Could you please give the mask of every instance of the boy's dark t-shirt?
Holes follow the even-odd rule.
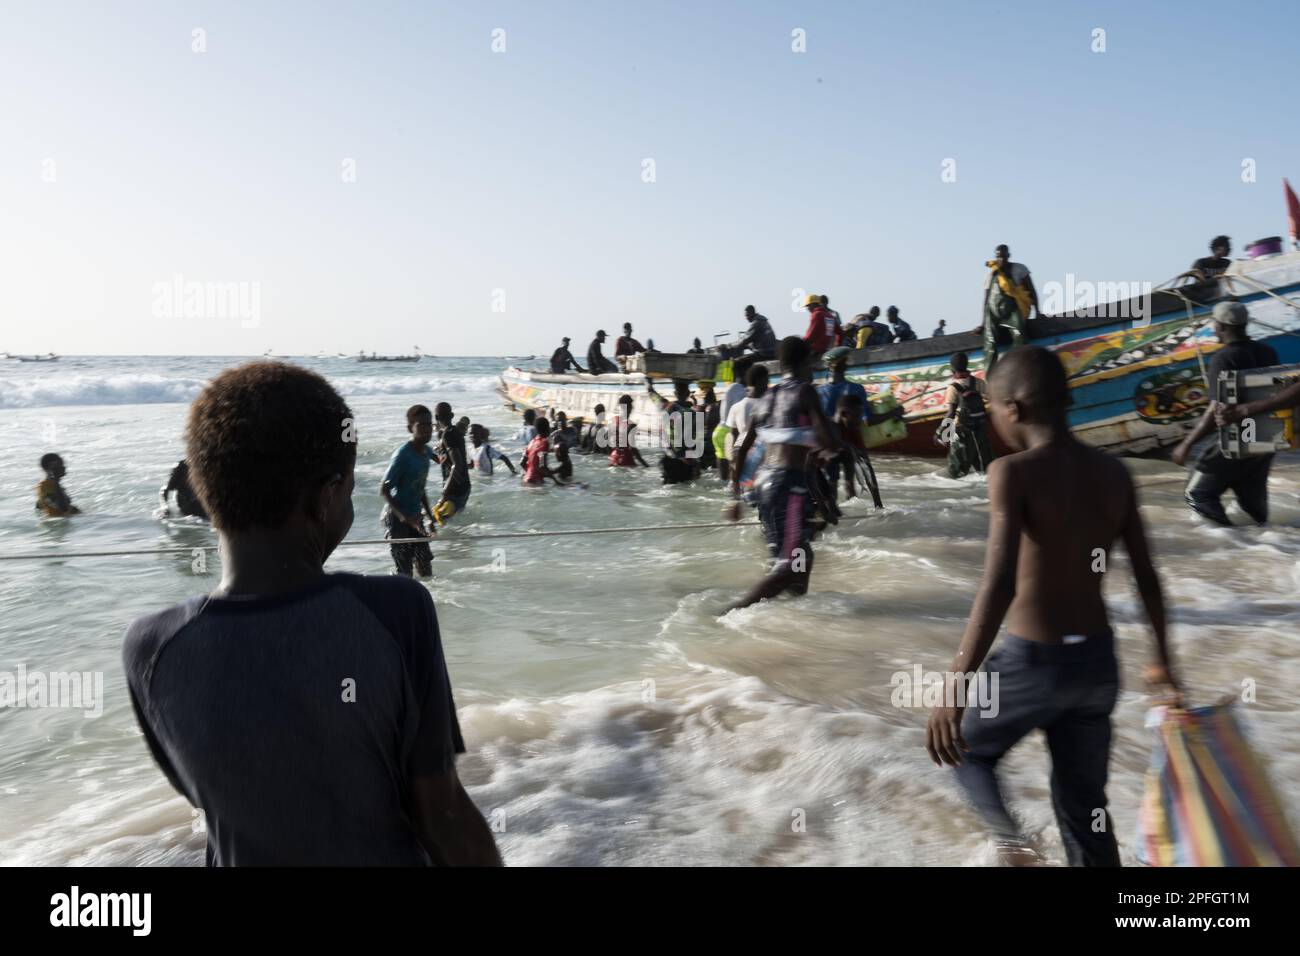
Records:
[[[151,752],[174,787],[206,815],[208,865],[428,865],[430,861],[412,827],[408,797],[414,777],[448,772],[464,750],[432,600],[426,588],[409,578],[329,574],[309,588],[291,595],[244,599],[198,597],[131,623],[122,654],[133,706]]]
[[[454,460],[451,453],[453,449],[459,449],[460,459],[466,463],[466,470],[464,478],[455,482],[449,490],[449,494],[458,495],[470,490],[468,471],[469,462],[466,456],[465,437],[455,425],[451,425],[443,430],[441,438],[441,466],[444,483],[450,476],[454,468]]]

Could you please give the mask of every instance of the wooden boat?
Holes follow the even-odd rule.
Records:
[[[1068,373],[1073,399],[1068,420],[1080,439],[1120,455],[1155,455],[1180,441],[1204,410],[1208,391],[1201,368],[1219,347],[1209,316],[1215,302],[1234,297],[1250,309],[1252,338],[1272,344],[1283,365],[1300,361],[1300,252],[1259,259],[1235,261],[1229,273],[1211,282],[1152,292],[1149,297],[1106,303],[1070,313],[1038,318],[1028,324],[1030,342],[1057,351]],[[986,366],[982,337],[975,331],[851,352],[847,376],[873,394],[891,393],[905,410],[908,437],[881,450],[919,456],[940,456],[946,451],[933,440],[946,411],[943,402],[953,353],[966,351],[973,374],[983,378]],[[655,404],[645,401],[645,374],[557,375],[511,367],[502,372],[499,390],[514,406],[591,417],[598,401],[611,411],[619,394],[633,395],[635,417],[659,413]],[[828,371],[819,367],[814,379],[824,382]]]
[[[52,352],[44,356],[14,356],[21,362],[51,362],[58,361],[60,357]]]

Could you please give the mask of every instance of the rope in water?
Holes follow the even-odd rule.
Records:
[[[565,529],[547,531],[507,532],[461,535],[446,539],[430,538],[429,543],[445,540],[449,542],[560,537],[595,534],[611,534],[761,526],[761,521],[750,521],[692,523],[633,527]],[[12,554],[0,554],[0,561],[32,560],[95,557],[117,557],[159,555],[192,555],[197,551],[206,552],[219,550],[217,545],[202,546],[135,549],[103,551],[61,551],[51,550]],[[384,539],[344,540],[339,546],[387,546],[404,543],[419,543],[420,539]],[[1137,481],[1139,485],[1145,485],[1185,480],[1184,475],[1174,476],[1156,476]],[[856,523],[874,519],[874,514],[840,518],[839,524]]]
[[[747,527],[760,525],[760,521],[748,521],[699,523],[612,528],[592,528],[523,532],[505,532],[455,536],[447,539],[429,538],[428,544],[443,540],[451,542],[572,536],[581,535]],[[45,559],[49,558],[114,557],[175,554],[190,555],[197,551],[218,551],[217,545],[202,546],[134,549],[103,551],[41,551],[15,554],[0,554],[0,561]],[[386,539],[344,540],[339,546],[368,546],[421,543],[421,539]],[[841,518],[841,523],[868,520],[871,516]]]

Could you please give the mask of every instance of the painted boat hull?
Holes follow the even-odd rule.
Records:
[[[1073,401],[1069,414],[1070,427],[1081,440],[1121,455],[1160,455],[1180,441],[1204,411],[1208,390],[1200,368],[1220,346],[1208,318],[1214,302],[1233,296],[1250,308],[1252,338],[1272,344],[1282,365],[1300,362],[1300,252],[1262,260],[1234,263],[1234,275],[1178,294],[1156,291],[1149,302],[1110,303],[1067,315],[1042,317],[1030,323],[1031,342],[1058,352],[1068,374]],[[951,373],[949,361],[957,350],[968,354],[973,375],[984,377],[985,361],[980,335],[970,332],[850,353],[847,376],[873,394],[892,393],[905,412],[909,436],[877,451],[935,458],[946,453],[933,439],[946,410],[943,400]],[[620,394],[634,397],[634,417],[659,414],[656,406],[646,401],[644,375],[555,375],[512,368],[503,371],[499,391],[517,407],[591,418],[598,401],[611,411]],[[1292,307],[1256,287],[1262,286],[1294,302]],[[829,372],[819,367],[814,381],[825,382]]]

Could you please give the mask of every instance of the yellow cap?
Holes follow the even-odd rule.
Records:
[[[805,303],[805,307],[812,305],[820,305],[821,303],[820,296],[816,294],[809,294],[806,298]]]

